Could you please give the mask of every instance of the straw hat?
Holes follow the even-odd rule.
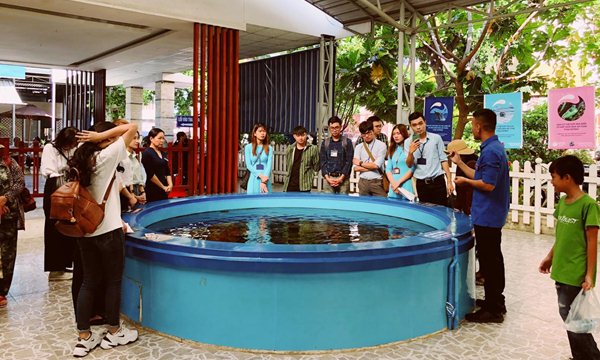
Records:
[[[461,139],[456,139],[458,140],[454,140],[447,145],[447,149],[445,151],[446,153],[450,153],[454,152],[459,154],[462,155],[467,155],[474,154],[475,151],[473,149],[469,148],[465,141]]]

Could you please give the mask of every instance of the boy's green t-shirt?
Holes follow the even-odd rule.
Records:
[[[600,217],[598,203],[588,195],[586,194],[571,204],[567,204],[564,196],[560,199],[555,209],[554,216],[557,220],[556,231],[555,230],[556,238],[554,248],[554,254],[552,262],[551,278],[558,282],[574,286],[581,286],[584,280],[587,269],[587,253],[586,228],[600,225]]]

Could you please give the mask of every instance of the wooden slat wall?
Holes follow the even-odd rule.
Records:
[[[195,137],[198,156],[198,169],[194,176],[195,194],[212,194],[233,193],[237,187],[237,173],[238,130],[239,58],[239,31],[231,29],[201,24],[199,28],[199,38],[198,45],[200,56],[198,68],[200,73],[199,96],[199,136]],[[204,124],[203,118],[206,118],[206,130]]]

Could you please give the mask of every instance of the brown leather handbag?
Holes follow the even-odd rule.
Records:
[[[97,203],[90,192],[85,187],[80,185],[78,177],[74,180],[70,181],[58,188],[51,196],[50,219],[56,220],[55,226],[58,232],[69,237],[81,237],[87,234],[93,233],[103,221],[105,205],[115,178],[113,177],[105,193],[101,204]]]
[[[21,203],[25,212],[28,212],[36,209],[36,203],[35,199],[31,194],[29,190],[25,187],[24,187],[19,196],[19,200]]]

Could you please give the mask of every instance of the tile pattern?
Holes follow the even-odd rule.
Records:
[[[175,359],[302,360],[309,359],[332,360],[415,359],[568,359],[570,354],[566,337],[557,310],[555,289],[551,280],[537,272],[537,265],[552,245],[553,237],[509,230],[505,230],[503,246],[507,273],[506,295],[508,312],[504,324],[487,325],[462,323],[456,331],[445,331],[413,340],[369,349],[302,354],[288,353],[248,352],[189,342],[155,333],[145,329],[140,329],[140,338],[136,343],[110,350],[95,349],[86,357],[90,359]],[[27,231],[19,233],[19,244],[15,277],[9,297],[9,306],[0,310],[0,358],[8,360],[17,359],[69,359],[76,340],[76,331],[70,296],[70,281],[48,282],[47,275],[43,271],[43,218],[36,212],[28,214]]]

